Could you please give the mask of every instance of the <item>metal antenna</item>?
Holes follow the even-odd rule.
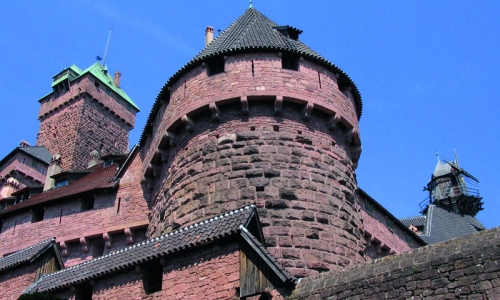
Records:
[[[254,1],[250,0],[250,6],[248,7],[253,8],[253,2]]]
[[[108,36],[107,44],[106,45],[104,57],[103,62],[103,66],[106,67],[106,61],[108,49],[109,44],[112,31],[112,29],[110,29]]]
[[[458,154],[455,148],[454,150],[455,162],[457,167],[459,167]]]

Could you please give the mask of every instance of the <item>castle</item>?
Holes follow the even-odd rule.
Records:
[[[35,147],[24,142],[0,162],[0,174],[3,180],[0,219],[0,284],[5,299],[16,299],[20,294],[44,291],[69,299],[149,299],[158,298],[215,299],[324,298],[342,294],[387,297],[417,296],[425,293],[416,281],[443,277],[429,268],[448,264],[449,244],[439,242],[479,231],[485,232],[464,238],[464,248],[455,249],[455,260],[469,260],[485,265],[482,269],[467,270],[468,274],[498,274],[498,249],[489,246],[499,242],[498,230],[488,231],[473,217],[483,206],[479,195],[470,192],[460,180],[465,173],[457,164],[438,164],[428,187],[432,197],[423,210],[425,216],[399,220],[356,185],[355,171],[362,149],[358,122],[363,111],[360,92],[347,74],[300,41],[301,30],[288,25],[278,25],[254,8],[250,8],[214,40],[212,27],[206,28],[206,47],[167,81],[153,105],[139,143],[128,152],[128,132],[133,128],[138,107],[121,88],[119,71],[112,77],[99,61],[84,71],[73,65],[54,76],[51,93],[40,99],[40,126]],[[432,234],[433,214],[443,211],[466,229],[444,236]],[[371,293],[357,282],[385,272],[406,275],[409,269],[419,276],[414,281],[387,276],[372,284],[391,287]],[[447,286],[451,279],[426,287],[427,296],[440,294],[444,286],[456,294],[463,285]],[[470,294],[489,291],[498,285],[498,275],[483,276],[481,289],[469,289]],[[480,247],[488,258],[468,258]],[[468,262],[452,268],[462,270],[468,268],[472,265]],[[480,240],[482,244],[476,248],[469,246]],[[408,287],[406,282],[415,282],[415,288]],[[349,278],[348,285],[338,278]]]

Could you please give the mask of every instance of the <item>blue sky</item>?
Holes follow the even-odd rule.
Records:
[[[357,171],[359,185],[397,217],[406,217],[419,214],[418,203],[428,196],[421,188],[427,183],[436,164],[436,147],[442,158],[453,159],[453,149],[457,150],[462,167],[480,179],[485,210],[476,217],[488,227],[500,226],[500,220],[495,217],[500,208],[496,193],[500,184],[496,171],[499,167],[497,155],[500,144],[498,129],[500,89],[497,81],[500,64],[498,34],[500,27],[500,2],[496,1],[353,1],[288,1],[254,0],[254,6],[277,23],[302,28],[301,40],[345,71],[357,85],[363,97],[363,115],[360,122],[363,150]],[[246,10],[249,1],[140,1],[20,1],[7,1],[2,5],[0,61],[0,118],[3,124],[0,148],[0,157],[6,155],[24,139],[34,145],[39,124],[37,117],[39,106],[37,100],[50,91],[51,77],[74,63],[83,69],[93,64],[97,55],[103,56],[109,29],[113,29],[107,58],[108,68],[112,73],[119,69],[122,74],[122,87],[142,110],[138,115],[135,129],[131,132],[130,145],[137,143],[154,100],[167,79],[201,50],[204,42],[204,30],[207,25],[223,30]]]

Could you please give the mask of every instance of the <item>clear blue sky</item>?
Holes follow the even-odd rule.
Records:
[[[418,203],[428,195],[421,189],[427,183],[436,164],[435,146],[443,158],[453,159],[453,149],[458,150],[461,166],[480,179],[485,210],[477,216],[487,227],[500,226],[498,193],[499,180],[497,175],[499,140],[498,129],[500,90],[498,79],[500,67],[499,35],[500,23],[500,1],[319,1],[288,1],[254,0],[254,6],[277,23],[296,27],[304,31],[300,39],[346,72],[358,86],[363,98],[363,115],[360,122],[363,151],[357,172],[359,185],[397,217],[418,215]],[[207,25],[223,30],[246,10],[249,1],[232,0],[136,1],[19,1],[3,2],[0,23],[0,119],[3,125],[0,148],[0,157],[6,155],[24,139],[34,145],[39,124],[37,117],[39,106],[37,100],[50,91],[52,76],[74,63],[83,69],[93,64],[97,55],[103,56],[109,29],[113,29],[107,60],[109,71],[122,71],[122,87],[142,110],[138,115],[135,129],[131,133],[130,145],[137,143],[154,100],[168,78],[201,50],[204,42],[204,30]]]

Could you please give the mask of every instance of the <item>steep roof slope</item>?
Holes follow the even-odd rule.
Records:
[[[193,68],[214,57],[224,55],[237,53],[270,51],[275,52],[287,52],[294,53],[319,64],[334,72],[339,74],[339,84],[351,86],[356,105],[357,114],[359,119],[362,113],[362,105],[361,96],[355,84],[342,70],[310,48],[310,47],[299,41],[286,36],[276,29],[279,25],[254,8],[250,8],[222,32],[216,38],[191,60],[180,69],[169,79],[160,92],[150,113],[146,124],[150,124],[151,120],[156,113],[160,106],[161,99],[168,99],[169,95],[168,87],[178,80],[178,78]],[[148,125],[146,126],[139,141],[142,145]],[[291,27],[287,27],[299,34],[301,31]]]
[[[34,245],[6,256],[0,259],[0,271],[4,271],[15,267],[32,261],[42,254],[47,250],[52,247],[58,248],[55,245],[55,238],[49,239]],[[61,264],[62,266],[62,262],[60,259]]]
[[[53,291],[69,287],[69,286],[96,278],[109,275],[161,257],[185,251],[191,248],[209,243],[222,238],[236,234],[241,231],[247,232],[245,228],[253,221],[258,222],[256,209],[252,205],[247,207],[232,211],[161,236],[143,242],[81,264],[45,276],[24,292],[28,294],[31,290],[46,291]],[[294,277],[281,267],[277,270],[289,281],[295,281]],[[260,246],[262,255],[270,255],[257,240],[254,245]],[[274,259],[269,258],[270,263],[278,264]]]

